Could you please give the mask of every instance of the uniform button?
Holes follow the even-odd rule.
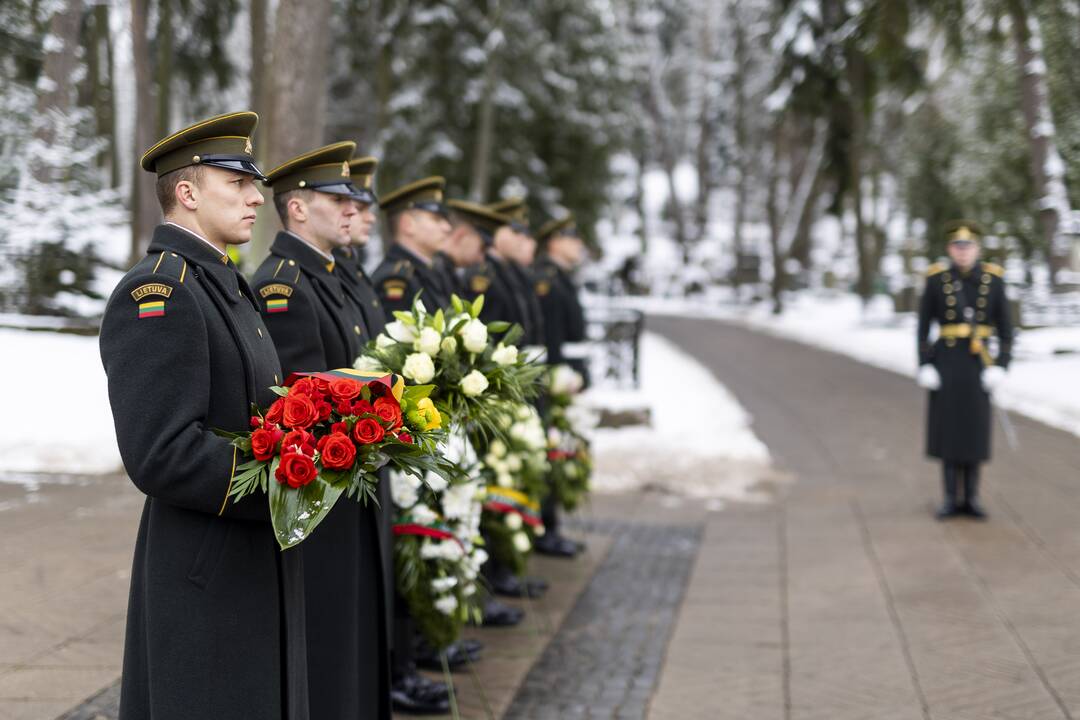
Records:
[[[238,290],[238,295],[243,296],[243,294],[242,290]]]
[[[295,265],[295,261],[291,259],[287,262],[290,266],[294,266]]]
[[[361,330],[359,326],[358,325],[354,325],[354,332],[358,335],[362,334],[361,333]]]
[[[262,328],[257,328],[257,332],[260,337],[263,337],[263,333],[261,329]]]
[[[279,382],[279,379],[277,374],[274,374],[274,382],[276,386]]]

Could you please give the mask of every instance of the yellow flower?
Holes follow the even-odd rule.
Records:
[[[436,429],[441,427],[441,415],[430,398],[423,398],[417,402],[417,410],[423,419],[425,424],[424,431],[429,430]]]

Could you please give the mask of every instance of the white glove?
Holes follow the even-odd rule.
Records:
[[[935,391],[941,388],[941,377],[935,366],[931,364],[925,364],[920,366],[916,378],[918,386],[926,390]]]
[[[1003,367],[996,365],[990,365],[982,370],[981,375],[981,383],[983,388],[986,392],[991,393],[1005,380],[1006,371]]]

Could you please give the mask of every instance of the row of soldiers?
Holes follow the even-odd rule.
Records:
[[[253,406],[267,407],[274,398],[270,389],[295,372],[348,367],[398,310],[420,299],[430,311],[449,305],[450,295],[485,296],[483,319],[521,323],[528,343],[545,347],[549,362],[584,363],[575,353],[584,339],[584,319],[570,273],[584,255],[571,217],[553,219],[532,236],[523,199],[488,205],[443,199],[444,180],[429,177],[378,197],[373,190],[377,159],[355,156],[354,142],[335,143],[289,160],[265,175],[256,165],[250,138],[258,119],[252,112],[213,117],[165,138],[144,153],[141,167],[157,175],[156,192],[166,221],[155,229],[147,254],[117,285],[103,316],[100,344],[121,455],[130,478],[147,496],[135,546],[121,691],[120,718],[389,718],[392,711],[435,713],[447,711],[449,688],[418,673],[417,666],[439,658],[417,641],[406,607],[394,592],[393,505],[387,482],[380,483],[378,504],[338,503],[309,540],[285,553],[277,549],[264,499],[227,500],[237,461],[236,449],[215,430],[244,431]],[[263,195],[258,180],[270,187],[283,228],[249,282],[230,259],[229,248],[249,241]],[[511,596],[537,596],[547,585],[488,566],[484,571],[492,591]],[[543,509],[546,530],[537,551],[572,558],[582,547],[560,533],[553,504]],[[362,253],[376,221],[376,209],[383,213],[390,247],[371,278],[363,268]],[[485,607],[484,623],[498,626],[521,622],[521,611],[491,598]],[[480,644],[462,642],[445,650],[452,667],[477,659]]]

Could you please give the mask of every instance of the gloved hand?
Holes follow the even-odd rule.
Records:
[[[998,365],[992,365],[983,369],[981,373],[981,383],[983,388],[986,392],[991,393],[1005,380],[1006,369]]]
[[[916,378],[918,386],[927,390],[935,391],[941,388],[941,377],[935,366],[931,364],[925,364],[920,366]]]

